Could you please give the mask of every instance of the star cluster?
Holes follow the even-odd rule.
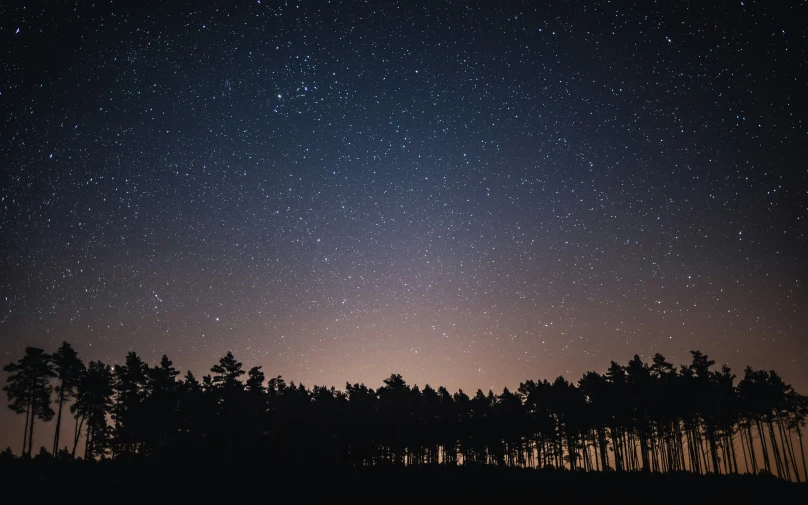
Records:
[[[808,389],[805,373],[806,127],[806,7],[800,2],[315,2],[17,3],[0,7],[0,358],[10,363],[30,344],[53,350],[66,339],[87,359],[119,362],[130,349],[154,363],[164,352],[180,367],[202,373],[230,348],[241,361],[307,384],[377,383],[394,371],[410,382],[474,389],[511,387],[528,378],[579,377],[583,371],[659,351],[678,364],[696,347],[738,370],[745,365],[775,368],[800,391]]]

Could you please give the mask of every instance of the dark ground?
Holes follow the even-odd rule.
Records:
[[[291,467],[265,468],[243,465],[226,465],[224,461],[202,465],[157,465],[146,461],[89,463],[46,460],[14,460],[0,462],[0,484],[5,498],[17,498],[29,503],[57,502],[68,497],[87,503],[151,503],[155,502],[198,503],[245,501],[252,503],[440,503],[487,504],[509,500],[522,504],[563,503],[630,503],[655,505],[717,503],[772,503],[788,500],[792,503],[804,503],[808,495],[808,484],[787,483],[770,476],[733,475],[729,476],[700,476],[689,474],[583,473],[553,470],[531,470],[490,467],[430,467],[349,469],[309,465],[298,471]]]

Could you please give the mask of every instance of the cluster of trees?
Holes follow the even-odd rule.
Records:
[[[400,375],[391,375],[376,391],[361,384],[346,384],[344,391],[317,385],[312,390],[278,376],[267,380],[259,365],[246,371],[229,351],[199,382],[190,371],[182,378],[166,356],[153,368],[131,351],[122,365],[110,366],[95,360],[86,366],[67,342],[51,355],[41,349],[27,348],[23,358],[3,368],[9,373],[6,387],[10,409],[26,416],[23,455],[31,457],[34,422],[56,419],[52,455],[73,459],[83,437],[83,459],[157,458],[163,460],[215,457],[254,461],[297,462],[310,461],[351,466],[480,464],[534,468],[563,468],[588,471],[635,471],[713,473],[772,473],[783,479],[800,481],[808,475],[802,441],[808,402],[773,371],[746,370],[738,384],[727,366],[716,369],[714,361],[694,350],[691,363],[677,368],[657,353],[649,365],[636,356],[625,366],[612,362],[605,374],[587,372],[575,385],[564,379],[522,382],[517,391],[452,393],[445,388],[409,386]],[[60,451],[61,420],[66,406],[75,418],[72,440]]]

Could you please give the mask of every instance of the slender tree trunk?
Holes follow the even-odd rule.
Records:
[[[618,432],[618,443],[620,450],[620,459],[621,469],[625,471],[630,471],[630,456],[628,452],[628,446],[626,442],[627,438],[621,427],[621,429]]]
[[[746,449],[745,445],[746,445],[744,438],[743,429],[739,427],[739,431],[741,438],[741,444],[744,460],[746,471],[746,473],[750,473],[750,469],[749,464],[747,460]]]
[[[671,444],[669,444],[665,432],[661,431],[658,436],[657,444],[660,452],[659,459],[660,471],[664,473],[670,471],[671,465]]]
[[[747,441],[749,445],[749,450],[750,462],[752,466],[752,470],[754,475],[758,475],[758,469],[757,458],[754,451],[753,435],[752,433],[751,420],[747,425]]]
[[[656,472],[662,472],[662,460],[664,457],[664,447],[659,443],[660,441],[658,434],[651,433],[650,437],[652,469]]]
[[[778,477],[783,478],[784,471],[783,471],[779,448],[777,442],[773,428],[771,420],[769,418],[766,422],[768,428],[771,445],[772,454],[774,458],[776,466]]]
[[[716,437],[716,435],[713,428],[709,428],[707,435],[711,456],[713,471],[716,474],[720,474],[720,468],[718,460]]]
[[[687,450],[690,461],[690,471],[697,474],[696,470],[697,466],[694,462],[694,448],[690,438],[690,433],[688,429],[685,429],[684,433],[684,437],[686,441],[688,452]],[[687,466],[683,466],[683,469],[687,470]]]
[[[806,463],[803,445],[801,435],[801,430],[798,422],[796,428],[798,439],[803,467],[804,475],[808,482],[808,468],[806,468]]]
[[[31,412],[31,407],[32,403],[30,400],[26,409],[26,415],[24,427],[23,431],[24,435],[22,449],[21,456],[25,456],[26,452],[27,443],[28,429],[29,419]]]
[[[73,447],[71,453],[71,457],[75,458],[76,449],[80,438],[81,430],[84,420],[85,416],[81,414],[80,419],[77,415],[76,420],[76,424],[74,434],[74,440]]]
[[[647,433],[640,432],[639,436],[639,440],[641,455],[642,469],[640,469],[644,472],[650,472],[650,462],[648,452],[649,452],[648,443],[648,437]]]
[[[599,431],[599,435],[601,442],[601,466],[603,470],[609,469],[608,454],[606,435],[604,432],[605,428],[601,428]]]
[[[685,430],[688,435],[688,443],[691,453],[691,467],[690,471],[701,474],[701,444],[698,435],[692,427]]]
[[[790,470],[788,464],[788,459],[786,449],[783,445],[781,439],[778,443],[777,438],[777,434],[772,421],[769,421],[769,428],[771,436],[774,438],[777,451],[778,460],[779,460],[781,468],[782,477],[787,480],[791,480],[790,474]]]
[[[660,433],[658,443],[660,447],[660,454],[662,471],[666,472],[674,470],[676,454],[676,448],[673,438],[673,434],[669,429],[669,425],[664,424]]]
[[[690,471],[701,475],[701,469],[699,445],[697,440],[697,436],[692,427],[685,426],[685,433],[687,438],[688,448],[691,460],[691,466]]]
[[[701,470],[699,446],[697,435],[692,427],[685,426],[685,434],[687,438],[688,450],[690,454],[691,464],[690,472],[701,474]]]
[[[610,433],[612,440],[613,451],[614,457],[615,467],[616,471],[623,471],[622,458],[620,452],[620,442],[619,444],[620,437],[618,432],[616,428],[612,426]]]
[[[673,469],[681,471],[685,470],[685,457],[684,444],[681,429],[680,422],[677,418],[672,424],[671,439],[670,444],[672,445],[674,456]]]
[[[780,436],[781,446],[783,449],[783,453],[784,463],[787,470],[788,479],[791,480],[791,475],[792,471],[796,470],[796,466],[791,449],[791,445],[789,442],[789,438],[785,432],[782,421],[780,416],[778,415],[776,419],[777,431]],[[799,483],[799,475],[797,472],[796,478]]]
[[[736,455],[736,453],[734,441],[735,437],[735,433],[731,431],[729,438],[730,448],[733,464],[735,474],[739,473],[738,462]]]
[[[53,449],[52,453],[55,457],[58,453],[58,449],[60,434],[61,421],[63,404],[64,400],[64,391],[65,383],[63,379],[60,389],[59,396],[59,402],[57,418],[55,429]]]
[[[31,410],[32,410],[30,417],[29,433],[28,440],[28,453],[29,457],[32,457],[32,443],[34,423],[36,417],[35,412],[34,404],[32,399],[32,406]]]
[[[724,456],[727,462],[728,473],[736,473],[736,462],[733,457],[734,453],[732,451],[732,441],[729,435],[725,431],[722,435],[723,445],[723,450]]]
[[[795,454],[793,447],[793,438],[790,433],[785,427],[781,417],[779,415],[777,420],[779,428],[781,439],[786,451],[786,454],[791,463],[790,469],[793,470],[797,482],[800,483],[800,477]]]
[[[794,448],[793,439],[793,435],[791,430],[786,430],[788,438],[789,450],[791,456],[793,467],[797,482],[801,482],[799,471],[799,467],[796,456],[796,452]]]
[[[679,469],[683,471],[687,469],[686,462],[686,456],[684,446],[686,435],[682,433],[682,423],[678,418],[676,421],[676,435],[678,443]],[[692,447],[688,445],[688,451]]]
[[[600,464],[598,446],[599,442],[598,438],[599,436],[597,430],[593,430],[592,434],[593,438],[593,445],[594,455],[595,467],[596,471],[600,472]]]
[[[92,430],[89,420],[87,426],[87,431],[85,443],[85,453],[84,458],[88,462],[91,449]]]
[[[680,470],[680,460],[679,445],[675,439],[676,433],[676,429],[671,425],[671,432],[665,434],[665,443],[667,447],[667,471]]]
[[[667,448],[667,466],[666,471],[681,470],[681,458],[680,443],[676,439],[676,429],[672,427],[670,433],[665,435],[665,444]]]
[[[702,466],[704,474],[709,473],[709,469],[707,453],[708,447],[707,449],[708,442],[705,438],[701,437],[700,431],[697,435],[699,443],[699,447],[702,460],[703,466]]]
[[[535,444],[536,444],[536,464],[538,469],[545,467],[544,440],[543,436],[539,434],[537,436]]]
[[[724,468],[725,473],[728,474],[733,473],[733,464],[732,460],[730,456],[730,449],[726,433],[723,433],[720,439],[722,444],[722,456],[725,463]]]
[[[623,443],[629,452],[625,453],[627,454],[626,462],[627,466],[630,471],[636,470],[636,451],[634,446],[633,435],[624,430],[623,435]]]
[[[764,461],[764,465],[765,469],[768,473],[772,473],[768,454],[768,450],[767,445],[765,439],[765,433],[763,429],[760,421],[758,419],[757,424],[757,429],[762,449],[762,454]]]

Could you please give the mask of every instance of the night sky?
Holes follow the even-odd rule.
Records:
[[[690,361],[688,350],[700,349],[741,375],[743,365],[775,369],[802,394],[808,392],[806,261],[808,207],[806,2],[673,2],[327,1],[173,2],[12,2],[0,4],[0,359],[3,365],[19,358],[29,344],[53,351],[65,339],[85,358],[118,364],[131,349],[153,365],[165,352],[178,367],[201,376],[230,348],[243,363],[309,386],[363,382],[375,388],[393,372],[410,382],[470,391],[516,387],[525,379],[580,378],[583,372],[659,352],[676,364]],[[0,446],[18,448],[23,417],[0,409]],[[47,446],[53,423],[34,441]]]

